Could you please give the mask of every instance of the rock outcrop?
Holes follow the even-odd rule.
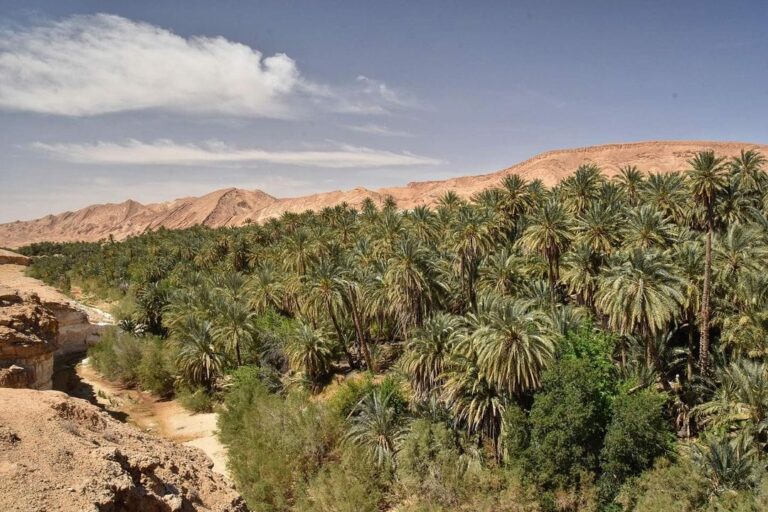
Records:
[[[43,302],[43,306],[54,315],[58,323],[57,347],[56,356],[64,355],[86,351],[91,346],[98,342],[103,325],[91,323],[88,314],[68,303],[48,301]]]
[[[212,464],[199,450],[153,437],[119,422],[86,401],[70,397],[60,392],[13,389],[0,389],[0,510],[23,512],[79,512],[83,511],[140,512],[224,511],[243,512],[247,510],[243,500],[224,478],[211,470]]]
[[[97,241],[112,236],[117,240],[160,228],[177,229],[200,225],[212,227],[239,226],[252,222],[263,222],[287,212],[299,213],[309,209],[317,211],[343,202],[358,208],[366,198],[380,204],[386,196],[392,196],[400,208],[409,209],[421,204],[432,205],[446,192],[452,190],[464,198],[490,187],[499,186],[506,175],[517,174],[528,180],[541,179],[548,187],[555,184],[572,173],[582,164],[596,164],[609,176],[615,175],[621,166],[634,165],[644,172],[664,173],[688,168],[688,161],[699,151],[712,150],[725,157],[735,156],[743,149],[756,149],[768,155],[768,145],[736,142],[680,141],[651,141],[625,144],[612,144],[546,152],[502,170],[493,173],[440,180],[410,183],[406,186],[371,190],[360,188],[288,198],[275,198],[261,191],[230,188],[215,191],[200,197],[187,197],[166,202],[146,205],[131,200],[118,204],[101,204],[29,221],[0,224],[0,246],[17,247],[39,241]]]
[[[29,257],[9,251],[4,249],[0,249],[0,265],[7,264],[12,264],[17,265],[28,266],[31,264],[31,260]]]
[[[54,353],[57,349],[58,323],[54,315],[42,305],[38,296],[33,294],[24,296],[15,291],[0,287],[0,387],[25,387],[41,390],[52,388]]]

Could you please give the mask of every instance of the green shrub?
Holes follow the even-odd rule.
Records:
[[[397,457],[398,464],[397,471],[400,494],[405,498],[414,495],[433,503],[448,506],[459,503],[465,492],[465,482],[466,464],[460,464],[461,454],[456,444],[455,435],[446,425],[422,420],[416,420],[411,423],[409,432],[405,437]]]
[[[205,389],[200,387],[193,390],[182,390],[177,393],[177,399],[182,406],[192,412],[197,413],[208,413],[213,411],[213,407],[214,401],[212,395]]]
[[[242,367],[233,373],[233,382],[226,396],[225,405],[219,417],[220,438],[229,448],[229,467],[241,493],[252,511],[289,511],[303,494],[308,482],[317,474],[339,439],[339,423],[319,405],[308,401],[304,395],[292,394],[285,398],[269,393],[261,381],[258,369],[254,367]]]
[[[616,500],[625,510],[637,512],[655,512],[664,511],[691,512],[700,510],[706,506],[708,497],[707,481],[687,458],[682,458],[674,463],[662,458],[656,464],[653,469],[642,473],[638,478],[629,480],[622,488]]]
[[[122,332],[115,328],[111,328],[104,331],[99,342],[88,350],[89,361],[98,372],[111,380],[118,381],[128,386],[135,386],[138,382],[138,369],[142,359],[143,351],[143,340]]]
[[[560,361],[544,374],[541,391],[536,394],[529,418],[531,429],[530,445],[526,454],[526,463],[530,472],[540,484],[547,488],[568,488],[583,479],[583,472],[595,472],[598,467],[598,457],[601,449],[608,416],[608,403],[603,391],[602,373],[584,359],[566,359]]]
[[[149,337],[144,340],[141,359],[136,371],[140,388],[163,397],[168,397],[172,395],[174,391],[174,381],[175,369],[173,365],[174,358],[171,352],[170,346],[162,340]]]
[[[642,390],[633,394],[623,394],[616,398],[612,405],[612,418],[607,430],[601,455],[602,474],[601,479],[601,493],[605,501],[612,499],[626,478],[640,474],[644,470],[652,466],[655,459],[664,454],[671,448],[674,437],[670,430],[664,411],[666,395],[650,390]]]
[[[341,460],[328,463],[323,468],[309,483],[305,492],[295,507],[298,512],[375,512],[379,510],[383,497],[382,486],[378,476],[378,472],[374,466],[368,463],[353,450],[345,450],[342,454]]]

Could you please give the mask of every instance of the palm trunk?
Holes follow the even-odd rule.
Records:
[[[332,305],[329,300],[327,304],[330,318],[335,329],[340,343],[344,351],[351,369],[355,368],[355,362],[353,357],[345,343],[343,335],[333,310]]]
[[[653,368],[653,354],[652,343],[647,324],[644,321],[642,328],[642,335],[645,342],[645,361],[648,368]]]
[[[688,317],[689,330],[688,335],[688,343],[687,366],[687,378],[689,382],[693,380],[694,376],[694,368],[695,364],[694,355],[694,328],[693,330],[694,323],[695,313],[689,310]]]
[[[709,371],[710,357],[710,314],[711,274],[712,256],[711,252],[713,229],[713,206],[710,201],[707,205],[707,232],[705,246],[705,262],[702,297],[701,321],[700,356],[700,370],[702,375],[706,375]]]
[[[356,302],[351,294],[354,292],[350,292],[350,297],[348,302],[351,315],[353,319],[358,344],[369,370],[375,373],[377,369],[372,359],[362,326],[362,323],[356,306]]]

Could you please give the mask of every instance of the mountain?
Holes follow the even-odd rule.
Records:
[[[768,156],[768,145],[734,142],[679,141],[653,141],[633,143],[603,145],[545,152],[505,169],[493,173],[438,181],[414,182],[405,186],[373,190],[358,188],[346,191],[335,191],[290,198],[275,198],[259,190],[225,189],[215,191],[203,196],[182,198],[166,202],[146,205],[130,200],[117,204],[97,204],[76,211],[47,216],[39,219],[0,224],[0,246],[13,248],[39,241],[96,241],[112,235],[117,239],[159,228],[180,229],[200,224],[212,227],[243,225],[248,222],[261,222],[288,212],[302,212],[309,209],[317,210],[343,202],[358,208],[367,197],[379,203],[389,194],[394,198],[400,208],[409,209],[421,204],[433,204],[445,191],[453,190],[464,197],[497,185],[509,174],[517,174],[528,180],[540,179],[549,187],[566,177],[582,164],[591,163],[600,167],[607,176],[614,176],[622,165],[635,165],[646,173],[661,173],[685,169],[689,159],[701,150],[713,150],[724,156],[735,156],[743,149],[757,149]]]

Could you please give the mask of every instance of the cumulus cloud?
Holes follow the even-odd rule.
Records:
[[[101,164],[211,166],[250,166],[264,163],[326,168],[363,168],[409,166],[438,165],[440,160],[408,153],[399,153],[368,148],[344,145],[333,149],[325,150],[275,151],[254,148],[242,149],[217,141],[210,141],[203,144],[181,144],[168,139],[147,143],[132,139],[124,143],[100,142],[92,144],[48,144],[39,142],[32,144],[32,148],[43,152],[53,159],[82,164]]]
[[[0,30],[0,108],[72,116],[85,116],[130,110],[151,109],[264,117],[285,117],[290,115],[287,99],[292,95],[311,94],[312,87],[304,82],[294,61],[284,53],[266,57],[251,47],[219,37],[182,37],[160,27],[112,15],[99,14],[78,16],[24,30]]]

